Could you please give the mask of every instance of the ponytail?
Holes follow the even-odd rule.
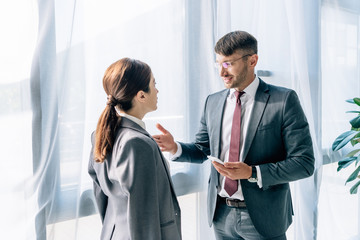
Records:
[[[149,85],[151,77],[151,69],[147,64],[135,59],[123,58],[110,65],[105,72],[103,79],[103,86],[105,91],[108,96],[108,100],[107,105],[99,118],[95,134],[94,159],[96,162],[103,163],[107,155],[111,153],[115,141],[116,133],[120,119],[117,115],[115,107],[120,110],[126,112],[132,108],[132,100],[140,90],[147,92],[149,91]]]
[[[94,155],[95,161],[101,163],[105,160],[107,153],[111,152],[113,147],[116,131],[118,121],[120,120],[116,114],[115,105],[116,107],[116,100],[109,94],[107,105],[104,110],[100,116],[97,126],[95,136],[95,142]]]

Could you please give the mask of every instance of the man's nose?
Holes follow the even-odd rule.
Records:
[[[227,69],[225,68],[221,65],[219,69],[220,76],[225,76],[227,72]]]

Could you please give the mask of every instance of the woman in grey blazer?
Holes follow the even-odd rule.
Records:
[[[124,58],[112,64],[106,71],[103,80],[103,86],[108,98],[107,104],[99,119],[96,130],[92,135],[92,148],[90,156],[88,171],[93,180],[94,186],[94,192],[103,225],[101,236],[102,240],[114,239],[118,240],[137,239],[158,240],[163,239],[174,240],[181,239],[180,214],[180,208],[174,190],[166,161],[156,143],[151,136],[145,129],[145,125],[142,119],[146,113],[157,110],[157,95],[158,91],[155,86],[155,80],[148,65],[138,60]]]

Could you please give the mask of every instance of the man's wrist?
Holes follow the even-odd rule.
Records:
[[[182,153],[182,149],[181,145],[177,142],[175,142],[176,146],[176,152],[174,153],[172,153],[172,149],[170,152],[169,150],[170,156],[170,160],[173,161],[173,160],[179,158]]]
[[[257,174],[257,170],[255,166],[251,166],[251,175],[248,179],[249,182],[257,182],[258,180]]]
[[[252,175],[252,166],[249,166],[249,174],[247,179],[250,179]]]
[[[177,152],[178,148],[177,144],[176,143],[175,141],[174,143],[174,147],[172,148],[173,150],[169,152],[172,154],[173,155]]]

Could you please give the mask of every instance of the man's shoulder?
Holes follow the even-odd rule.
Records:
[[[219,91],[218,91],[214,93],[209,94],[208,97],[209,98],[215,99],[217,98],[221,98],[228,95],[229,89],[224,89]]]
[[[258,97],[263,94],[270,96],[270,98],[269,102],[276,103],[284,103],[286,102],[294,104],[298,102],[299,102],[299,97],[295,90],[286,87],[273,85],[265,83],[266,84],[261,87],[264,91],[264,93],[258,92]]]
[[[283,93],[288,92],[294,91],[295,90],[286,87],[280,86],[269,84],[268,85],[269,89],[272,91],[285,92]]]
[[[266,82],[261,79],[260,80],[260,81],[258,89],[263,89],[271,91],[286,92],[293,91],[295,91],[291,89],[283,86],[275,85],[271,84]]]
[[[261,81],[259,86],[258,90],[262,91],[267,92],[271,95],[277,95],[286,96],[290,94],[294,94],[297,95],[295,91],[295,90],[286,87],[270,84],[263,81]]]
[[[221,105],[226,99],[228,95],[229,91],[229,89],[223,89],[223,90],[213,93],[209,94],[206,100],[205,106],[206,105],[215,106],[219,106],[219,104]]]

